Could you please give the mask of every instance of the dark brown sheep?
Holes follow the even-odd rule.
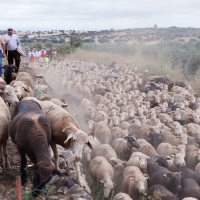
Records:
[[[182,186],[181,199],[185,198],[186,197],[191,197],[195,198],[200,199],[200,188],[196,181],[191,178],[185,178],[182,182]]]
[[[34,170],[34,175],[32,193],[33,196],[36,197],[44,187],[46,183],[50,181],[53,174],[62,175],[59,171],[55,169],[52,163],[49,151],[49,145],[51,141],[51,125],[47,117],[42,111],[40,106],[37,102],[30,100],[23,100],[17,104],[13,112],[9,129],[9,133],[12,140],[16,145],[21,158],[21,166],[20,171],[21,173],[22,185],[25,185],[27,181],[26,169],[27,160],[25,155],[27,155],[30,159],[33,164],[31,167],[28,167],[28,170]]]

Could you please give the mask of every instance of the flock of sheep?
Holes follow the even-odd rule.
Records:
[[[119,192],[113,199],[118,200],[137,200],[141,199],[164,200],[189,200],[200,199],[200,151],[199,147],[200,141],[200,99],[196,97],[190,86],[180,82],[174,82],[168,76],[158,77],[147,77],[147,69],[141,74],[137,73],[137,69],[132,69],[126,65],[120,66],[115,63],[109,66],[99,66],[94,63],[87,63],[82,61],[65,59],[59,62],[54,61],[48,65],[37,67],[46,79],[52,80],[56,73],[60,75],[59,85],[62,82],[62,89],[65,93],[62,99],[54,99],[45,96],[41,102],[33,96],[33,79],[27,72],[20,72],[15,79],[8,85],[0,78],[0,115],[1,119],[0,128],[0,138],[2,162],[2,168],[10,168],[7,157],[6,146],[9,134],[16,146],[21,158],[21,175],[23,186],[27,182],[26,171],[32,170],[34,173],[32,193],[36,197],[51,179],[53,174],[64,176],[59,170],[59,157],[56,145],[72,149],[74,156],[74,162],[77,174],[77,183],[84,188],[88,187],[84,180],[84,173],[88,172],[95,183],[103,185],[104,199],[110,198],[115,187],[121,188]],[[74,116],[68,105],[74,104],[82,112],[88,132],[87,133],[81,129]],[[7,103],[15,105],[11,118]],[[26,167],[26,155],[29,157],[33,165]],[[54,157],[53,162],[49,147],[53,150]],[[116,174],[118,174],[117,181],[115,184]],[[83,171],[81,167],[83,163]]]

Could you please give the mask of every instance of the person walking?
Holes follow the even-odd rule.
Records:
[[[0,77],[2,77],[2,58],[5,57],[5,52],[4,43],[3,36],[0,35]]]
[[[5,50],[6,50],[8,62],[9,65],[13,64],[13,63],[15,59],[15,66],[16,64],[15,73],[18,73],[20,65],[21,58],[19,52],[18,54],[17,48],[21,43],[17,35],[15,34],[13,34],[13,28],[8,28],[7,31],[8,31],[6,35],[4,35]]]
[[[32,53],[29,59],[31,61],[29,62],[34,62],[35,61],[35,57]]]

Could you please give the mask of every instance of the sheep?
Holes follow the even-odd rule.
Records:
[[[58,155],[56,145],[57,144],[61,145],[64,148],[68,148],[71,146],[73,150],[75,164],[77,175],[77,180],[80,186],[83,187],[87,187],[83,181],[81,176],[80,167],[80,161],[82,157],[82,153],[84,146],[84,145],[88,145],[92,150],[92,147],[89,141],[89,137],[90,135],[94,136],[94,133],[92,132],[85,133],[84,131],[80,130],[80,128],[77,122],[67,111],[53,103],[49,101],[40,101],[33,97],[26,97],[25,100],[33,99],[34,101],[38,102],[42,109],[42,110],[47,116],[51,123],[52,133],[51,147],[54,153],[54,160],[56,169],[59,169],[58,164]]]
[[[24,83],[25,82],[19,81],[13,81],[9,84],[15,89],[15,92],[19,100],[21,100],[25,97],[30,97],[34,96],[34,92],[33,92],[32,88],[31,88]]]
[[[147,186],[147,179],[150,177],[146,174],[143,174],[138,167],[133,166],[129,166],[124,170],[123,177],[123,184],[124,192],[128,194],[129,194],[130,197],[136,200],[139,200],[140,198],[140,196],[144,195],[147,191],[148,187]]]
[[[115,200],[133,200],[128,194],[124,193],[119,193],[112,199]]]
[[[110,145],[106,144],[101,144],[103,145],[99,145],[96,151],[96,156],[103,156],[113,167],[116,171],[120,171],[123,170],[125,164],[126,166],[127,162],[125,161],[123,161],[117,158],[117,155],[115,151]]]
[[[15,104],[19,102],[19,101],[15,93],[15,92],[14,88],[9,85],[7,85],[5,81],[4,81],[2,77],[0,77],[0,96],[6,103]]]
[[[8,160],[7,149],[6,151],[7,141],[9,136],[8,133],[8,129],[10,121],[10,113],[7,106],[6,105],[2,98],[0,96],[0,117],[1,121],[0,126],[0,149],[1,155],[0,153],[1,159],[1,164],[3,169],[10,169],[10,166]]]
[[[53,174],[62,175],[59,171],[55,169],[51,159],[48,146],[50,145],[51,141],[51,127],[50,123],[48,119],[42,111],[41,107],[37,102],[30,100],[23,100],[17,104],[13,112],[12,116],[12,120],[8,131],[13,143],[16,144],[19,153],[21,158],[21,166],[20,170],[21,174],[22,185],[25,185],[27,181],[26,168],[25,169],[27,161],[25,154],[29,157],[32,163],[35,163],[30,167],[28,167],[28,170],[34,171],[34,175],[32,195],[35,197],[39,195],[41,190],[44,188],[45,184],[51,180]]]
[[[141,147],[140,146],[137,141],[135,137],[133,136],[126,136],[123,138],[118,138],[114,140],[113,145],[112,143],[113,148],[119,157],[120,156],[122,159],[129,160],[131,155],[133,151],[132,149],[133,147],[137,148]]]
[[[164,143],[164,142],[160,144],[157,148],[157,153],[160,155],[164,155],[169,156],[177,152],[177,151],[176,147],[173,146],[169,143]]]
[[[187,165],[190,169],[194,170],[196,166],[198,163],[199,161],[200,163],[200,149],[193,145],[188,145],[186,149],[186,158],[185,158]]]
[[[156,151],[153,146],[144,139],[137,139],[137,141],[140,146],[137,151],[138,151],[150,157],[153,156],[158,155],[156,152]]]
[[[29,73],[25,72],[19,72],[16,78],[17,79],[11,82],[11,83],[15,81],[22,81],[26,86],[31,88],[32,90],[34,86],[34,81],[32,77],[31,77]]]
[[[110,144],[112,140],[112,134],[110,129],[107,124],[108,123],[103,122],[105,121],[101,121],[97,123],[96,122],[94,129],[94,133],[97,138],[100,142],[102,144]]]
[[[140,152],[133,152],[130,158],[127,163],[127,166],[135,166],[139,168],[143,173],[147,173],[147,160],[151,158],[149,157],[144,154]]]
[[[4,70],[4,79],[7,84],[10,84],[11,81],[16,79],[17,74],[16,73],[12,73],[13,69],[17,67],[14,65],[5,65],[2,67]]]
[[[115,184],[114,183],[114,170],[110,163],[103,157],[101,156],[97,156],[91,161],[90,168],[90,173],[93,180],[99,184],[101,183],[104,184],[104,198],[108,198],[110,193],[114,188]]]

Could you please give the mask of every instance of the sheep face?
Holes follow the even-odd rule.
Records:
[[[32,170],[34,171],[33,180],[32,195],[33,197],[37,197],[43,189],[47,183],[51,180],[53,174],[58,174],[56,175],[62,176],[61,172],[53,168],[53,165],[45,162],[43,161],[40,162],[30,167],[28,167],[28,170]]]
[[[108,198],[110,194],[110,193],[114,188],[114,183],[111,181],[107,181],[101,180],[100,182],[104,184],[104,198]]]
[[[75,157],[75,162],[79,162],[82,158],[82,153],[85,145],[88,145],[89,148],[92,149],[92,146],[90,142],[89,141],[89,137],[87,136],[91,135],[94,136],[93,132],[90,132],[87,134],[84,132],[80,130],[78,130],[74,133],[71,133],[68,137],[64,142],[68,147],[69,143],[73,151],[73,153]]]
[[[19,102],[19,101],[15,93],[15,92],[14,88],[9,85],[7,85],[4,90],[1,90],[0,88],[0,95],[3,99],[6,103],[7,102],[11,104],[15,104]]]

